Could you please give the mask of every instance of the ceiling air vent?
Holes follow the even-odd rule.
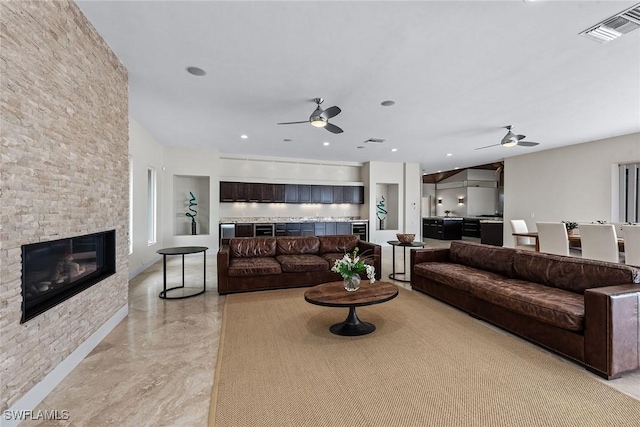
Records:
[[[610,17],[582,32],[579,34],[601,43],[605,43],[640,28],[640,3],[612,17]]]
[[[364,141],[364,143],[367,143],[372,144],[370,143],[376,144],[380,144],[384,142],[385,140],[386,139],[373,138],[369,138],[369,139]]]

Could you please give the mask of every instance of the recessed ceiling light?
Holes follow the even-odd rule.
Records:
[[[453,168],[456,170],[457,170],[460,168],[458,167]]]
[[[388,100],[381,102],[381,105],[384,106],[392,106],[396,103],[395,102],[391,100]]]
[[[202,76],[206,75],[206,72],[202,69],[198,67],[192,66],[188,66],[190,67],[186,67],[186,71],[191,74],[195,76]]]
[[[285,142],[292,142],[292,139],[286,138],[282,140]]]
[[[359,149],[363,149],[366,147],[364,146],[358,146],[355,148]]]
[[[328,142],[323,142],[324,147],[325,146],[329,146],[331,144]]]
[[[392,147],[391,152],[396,152],[399,150],[397,148],[393,148]]]
[[[446,156],[448,157],[450,157],[454,154],[450,153],[447,153]]]
[[[437,173],[441,173],[443,171],[439,170],[438,169]]]
[[[248,136],[245,134],[243,134],[239,137],[242,139],[248,139]]]

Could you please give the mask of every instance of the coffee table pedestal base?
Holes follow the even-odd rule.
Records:
[[[377,328],[373,324],[361,321],[357,316],[355,306],[349,306],[349,313],[345,321],[331,326],[329,330],[334,334],[344,336],[354,336],[365,335],[372,332]]]

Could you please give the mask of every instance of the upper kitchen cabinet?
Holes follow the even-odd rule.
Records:
[[[342,186],[320,185],[293,184],[248,183],[220,181],[220,202],[247,202],[270,203],[315,203],[330,204],[335,203],[364,204],[364,186]]]

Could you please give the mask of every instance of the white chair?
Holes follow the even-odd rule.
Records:
[[[538,233],[539,252],[569,256],[570,254],[569,247],[569,243],[567,231],[565,224],[558,222],[536,222]]]
[[[583,258],[619,263],[619,256],[617,240],[614,224],[579,224],[582,252]]]
[[[520,249],[535,250],[535,242],[532,238],[526,237],[513,236],[514,238],[514,247]],[[510,220],[511,230],[512,228],[512,233],[526,233],[529,231],[525,221],[520,219],[518,220]]]
[[[624,244],[625,260],[626,264],[640,267],[640,225],[621,225],[624,232]]]

